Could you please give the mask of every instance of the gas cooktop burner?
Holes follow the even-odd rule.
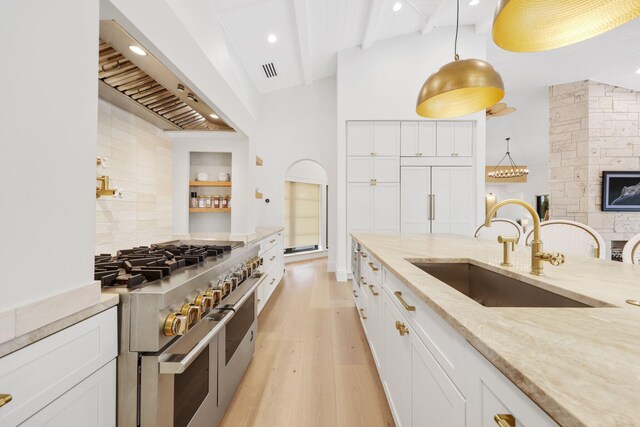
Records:
[[[211,245],[196,245],[178,242],[156,245],[135,247],[130,249],[119,250],[115,256],[108,254],[95,255],[94,280],[99,280],[102,287],[119,286],[134,287],[161,279],[186,266],[196,265],[203,262],[210,257],[218,257],[241,245],[235,244]]]

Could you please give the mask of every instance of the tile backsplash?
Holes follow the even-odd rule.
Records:
[[[106,168],[97,167],[97,175],[109,175],[111,188],[123,188],[123,199],[106,196],[96,199],[96,232],[95,253],[114,253],[119,249],[169,240],[172,236],[172,161],[171,140],[162,130],[136,116],[100,99],[99,108],[97,155],[108,159]]]

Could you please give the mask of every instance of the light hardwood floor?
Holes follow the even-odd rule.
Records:
[[[354,306],[350,283],[337,283],[334,275],[326,272],[326,259],[288,264],[284,279],[259,317],[256,352],[220,426],[224,427],[275,426],[363,427],[394,426],[393,421],[376,368]]]

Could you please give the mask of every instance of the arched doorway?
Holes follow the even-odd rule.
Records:
[[[303,159],[292,163],[285,174],[284,187],[283,213],[284,217],[284,247],[286,256],[298,259],[319,256],[325,256],[328,246],[327,202],[328,186],[328,176],[325,168],[319,163],[313,160]]]

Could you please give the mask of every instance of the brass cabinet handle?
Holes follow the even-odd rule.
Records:
[[[380,294],[374,290],[374,286],[372,285],[368,285],[369,288],[371,292],[374,296],[378,296]]]
[[[379,269],[372,263],[374,262],[369,262],[368,264],[371,269],[375,272],[377,272]]]
[[[416,307],[410,305],[403,299],[401,291],[395,291],[394,294],[399,301],[400,301],[404,308],[408,311],[416,311]]]
[[[356,298],[358,297],[357,292],[356,294],[356,290],[353,290],[353,293]]]
[[[516,427],[516,421],[513,415],[509,414],[496,414],[494,418],[494,420],[499,427]]]
[[[269,243],[273,243],[277,240],[274,239],[272,240],[270,240]]]
[[[361,253],[361,256],[364,258],[368,257],[367,256],[367,254],[365,253]]]
[[[364,309],[360,308],[362,309],[359,309],[361,317],[364,320],[368,319],[366,318],[368,317],[364,316]]]
[[[274,278],[273,277],[270,283],[271,284],[273,284],[274,283],[276,279]]]
[[[395,326],[401,336],[403,336],[409,333],[409,331],[405,324],[399,321],[396,321]]]
[[[360,278],[362,283],[365,285],[367,285],[365,278],[361,276]]]
[[[272,256],[270,259],[270,261],[272,261],[276,259],[276,256]]]
[[[11,394],[0,394],[0,407],[2,407],[12,401],[13,398]]]

